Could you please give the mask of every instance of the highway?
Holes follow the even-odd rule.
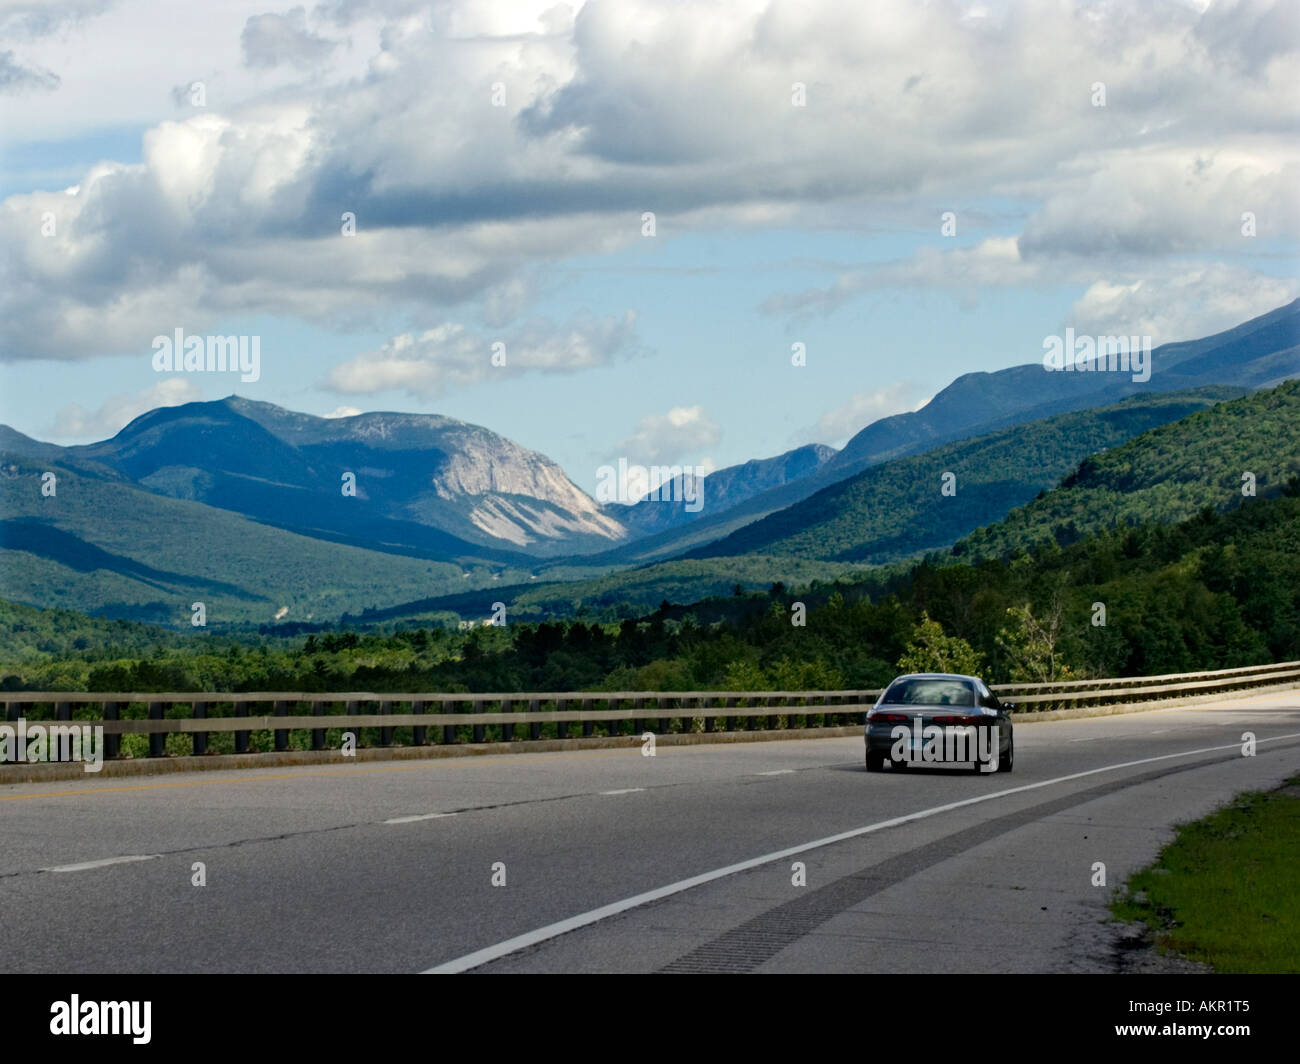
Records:
[[[575,751],[0,785],[0,971],[7,972],[873,972],[1109,972],[1122,970],[1121,929],[1104,923],[1110,888],[1151,859],[1177,823],[1203,815],[1243,790],[1273,787],[1300,771],[1300,692],[1226,697],[1208,706],[1016,726],[1016,771],[978,776],[947,768],[866,774],[861,737],[670,747]],[[1241,756],[1245,731],[1257,737],[1256,756]],[[1093,886],[1096,862],[1104,863],[1108,886]],[[207,885],[193,885],[201,863]]]

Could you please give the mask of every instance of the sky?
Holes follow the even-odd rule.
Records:
[[[155,0],[0,0],[0,424],[65,445],[105,438],[151,407],[240,395],[323,416],[382,409],[438,413],[483,425],[558,461],[578,486],[594,493],[600,466],[618,461],[717,468],[816,442],[838,446],[876,418],[917,408],[958,375],[1042,360],[1045,337],[1064,333],[1150,335],[1153,345],[1213,334],[1300,295],[1300,3],[1286,2],[927,2],[589,0],[585,2],[334,0],[315,5]],[[158,372],[153,340],[175,334],[258,337],[259,379],[218,372]]]

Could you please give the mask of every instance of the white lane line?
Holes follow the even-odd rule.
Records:
[[[444,974],[464,972],[517,951],[624,912],[716,880],[812,850],[965,807],[1103,773],[1201,754],[1240,749],[1240,743],[1224,745],[1156,756],[1097,768],[970,798],[879,822],[750,859],[666,885],[545,926],[425,970],[422,974]],[[1300,732],[1258,740],[1256,744],[1300,738]]]
[[[786,774],[793,774],[795,770],[787,769],[783,769],[781,770],[776,770],[757,773],[760,776],[776,776]]]
[[[149,854],[145,855],[131,855],[85,862],[42,869],[39,871],[55,873],[74,872],[95,869],[114,865],[144,861],[160,858],[162,854]]]
[[[1096,737],[1079,738],[1067,740],[1072,743],[1081,742],[1096,741],[1107,737],[1101,736],[1094,736]]]
[[[1153,735],[1166,734],[1170,729],[1162,729],[1160,730],[1156,730],[1149,733],[1149,734]]]
[[[631,788],[629,789],[613,790],[598,792],[601,796],[613,796],[643,792],[646,788]]]
[[[383,821],[384,824],[403,824],[449,817],[454,817],[456,813],[432,813],[394,818]]]

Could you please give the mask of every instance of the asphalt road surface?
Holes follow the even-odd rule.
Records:
[[[861,737],[660,748],[653,758],[639,748],[430,760],[0,786],[0,972],[368,972],[476,971],[1097,972],[1115,971],[1118,930],[1104,923],[1110,889],[1151,859],[1179,822],[1200,817],[1241,791],[1272,787],[1300,771],[1300,691],[1224,700],[1212,706],[1017,726],[1015,772],[979,776],[951,768],[865,773]],[[1241,755],[1245,731],[1257,737],[1256,756]],[[1093,886],[1097,862],[1104,863],[1107,887]],[[194,885],[200,862],[207,885]]]

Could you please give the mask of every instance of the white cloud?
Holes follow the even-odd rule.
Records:
[[[908,259],[881,265],[872,269],[842,273],[831,285],[794,294],[768,296],[759,307],[767,314],[793,314],[830,313],[865,292],[888,288],[939,288],[954,292],[965,305],[973,305],[982,289],[1038,283],[1048,270],[1045,264],[1024,262],[1015,237],[993,237],[971,246],[945,250],[932,246],[922,246]]]
[[[618,448],[631,464],[645,465],[664,464],[687,464],[701,466],[710,471],[715,467],[711,458],[700,456],[703,450],[718,444],[722,438],[722,429],[707,417],[701,404],[689,407],[674,407],[665,414],[648,415],[638,421],[632,436],[622,442]]]
[[[173,376],[134,394],[119,394],[108,398],[96,409],[90,412],[74,402],[57,410],[51,432],[56,439],[101,439],[113,436],[133,419],[155,408],[174,406],[197,401],[201,398],[201,391],[193,381]]]
[[[490,379],[505,379],[529,373],[569,373],[606,364],[630,350],[635,336],[635,313],[629,309],[623,317],[580,315],[561,325],[539,317],[508,333],[496,336],[473,332],[460,323],[446,323],[419,334],[405,333],[392,338],[377,351],[367,353],[333,367],[322,385],[346,394],[369,394],[398,388],[413,395],[432,396]]]
[[[16,58],[12,50],[0,51],[0,94],[10,94],[17,95],[29,92],[52,92],[59,86],[61,79],[52,71],[43,68],[26,66]]]
[[[193,27],[158,26],[151,4],[128,2],[96,19],[94,49],[82,34],[58,91],[7,102],[0,122],[34,142],[59,123],[150,124],[139,165],[97,165],[56,208],[46,193],[10,196],[0,207],[0,359],[77,358],[137,349],[178,324],[200,331],[235,315],[274,314],[339,325],[478,302],[515,310],[534,273],[559,259],[604,253],[639,239],[640,211],[656,210],[664,235],[701,226],[794,226],[838,203],[866,216],[888,205],[1017,196],[1042,203],[1012,261],[992,242],[973,255],[931,250],[876,277],[849,278],[828,305],[876,283],[942,284],[968,303],[981,285],[1057,282],[1056,259],[1078,257],[1077,274],[1127,284],[1152,262],[1114,262],[1114,255],[1221,253],[1242,210],[1260,211],[1261,231],[1294,236],[1295,212],[1286,208],[1300,98],[1292,91],[1297,32],[1292,0],[1214,5],[1046,4],[886,3],[845,6],[840,0],[741,0],[669,5],[657,0],[584,3],[573,16],[553,2],[333,3],[271,15],[243,0],[211,12],[199,4]],[[208,81],[208,110],[172,122],[141,117],[178,81],[178,62]],[[25,70],[57,65],[60,41],[40,39],[18,57]],[[329,46],[329,25],[347,29],[329,64],[296,73]],[[118,67],[130,42],[129,100],[118,98]],[[1091,82],[1107,83],[1107,107],[1090,106]],[[340,236],[341,212],[356,212],[357,236]],[[58,237],[40,234],[44,210],[58,214]],[[791,107],[792,83],[807,85],[807,107]],[[278,66],[238,67],[243,31],[248,60]],[[506,107],[491,106],[491,86],[505,86]]]
[[[324,61],[338,44],[308,29],[305,8],[298,6],[282,14],[268,13],[249,18],[241,35],[241,45],[245,66],[270,68],[284,64],[302,68],[310,68]]]
[[[1294,191],[1300,184],[1300,146],[1280,144],[1256,145],[1230,137],[1223,143],[1170,146],[1140,152],[1107,153],[1089,174],[1065,181],[1047,192],[1046,202],[1027,223],[1018,245],[1026,258],[1072,255],[1102,258],[1156,256],[1209,250],[1248,251],[1252,240],[1281,236],[1292,240],[1300,235],[1300,204]],[[1243,214],[1254,215],[1257,237],[1243,236]]]
[[[96,17],[114,5],[114,0],[0,0],[0,38],[34,40],[51,36],[66,30],[68,26]]]
[[[800,442],[821,442],[839,449],[855,434],[876,420],[896,414],[917,410],[927,402],[931,396],[909,382],[895,382],[881,388],[856,393],[846,402],[822,415],[814,426],[805,432]]]
[[[1074,305],[1072,316],[1065,322],[1080,335],[1135,335],[1152,337],[1152,346],[1212,335],[1285,304],[1300,295],[1300,281],[1263,276],[1247,269],[1221,264],[1214,264],[1158,280],[1138,280],[1128,284],[1094,283]]]

